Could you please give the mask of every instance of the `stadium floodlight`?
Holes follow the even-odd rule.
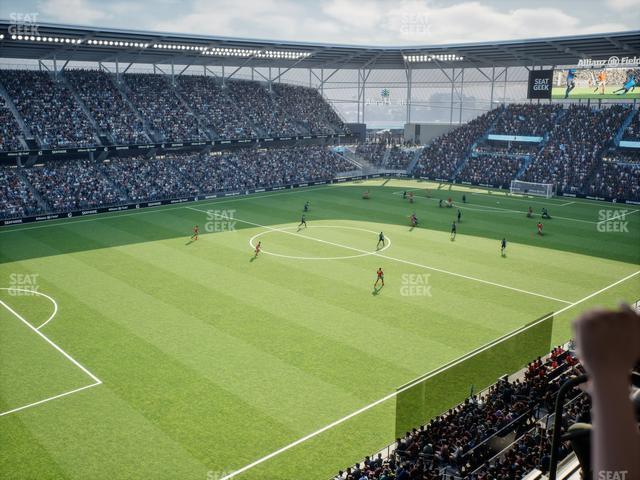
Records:
[[[539,196],[543,196],[546,198],[551,198],[555,193],[553,184],[544,183],[528,182],[517,180],[512,180],[510,187],[510,193],[515,194],[519,194]]]

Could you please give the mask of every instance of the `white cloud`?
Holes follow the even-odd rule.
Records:
[[[612,8],[619,11],[625,10],[629,10],[628,14],[629,13],[634,13],[634,9],[640,8],[640,0],[607,0],[606,3]],[[636,15],[638,10],[635,10]]]
[[[102,20],[111,20],[111,17],[102,9],[94,7],[87,0],[45,0],[38,4],[39,10],[48,21],[76,24],[92,24]]]
[[[47,21],[214,35],[331,43],[350,43],[374,45],[432,44],[459,42],[490,41],[628,30],[632,25],[640,0],[605,0],[606,19],[597,23],[585,22],[581,11],[569,10],[559,1],[556,6],[503,8],[489,1],[469,0],[432,1],[428,0],[332,0],[308,2],[297,0],[168,0],[157,0],[152,4],[142,0],[40,0],[40,21]]]

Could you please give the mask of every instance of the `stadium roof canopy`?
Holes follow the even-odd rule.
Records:
[[[182,34],[48,24],[15,24],[7,20],[0,20],[0,58],[69,61],[194,65],[301,68],[405,69],[409,65],[415,68],[464,68],[503,66],[541,66],[574,65],[581,59],[605,60],[611,57],[640,56],[640,30],[604,34],[475,43],[415,46],[362,46],[248,39],[201,35]]]

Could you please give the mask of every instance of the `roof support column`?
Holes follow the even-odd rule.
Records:
[[[504,78],[504,85],[503,100],[503,104],[506,104],[507,93],[508,73],[508,67],[505,67]]]
[[[493,66],[492,69],[491,84],[491,88],[490,103],[489,110],[493,109],[494,98],[495,80],[495,66]]]
[[[411,123],[411,114],[412,92],[412,70],[411,66],[407,66],[406,70],[407,86],[406,109],[406,123]]]
[[[53,56],[53,64],[54,74],[54,78],[57,82],[58,77],[57,58],[55,54]]]
[[[459,107],[459,123],[461,126],[462,122],[463,102],[464,81],[464,74],[465,70],[466,69],[462,68],[461,75],[461,81],[459,98],[460,102]]]
[[[450,125],[454,124],[453,123],[453,110],[454,100],[455,78],[455,66],[452,70],[451,83],[450,104]]]
[[[225,67],[224,62],[221,66],[222,82],[222,88],[224,88],[226,86],[225,81]]]

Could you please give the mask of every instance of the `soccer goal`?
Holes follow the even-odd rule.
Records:
[[[551,198],[554,194],[554,185],[545,183],[526,182],[517,180],[512,180],[510,187],[510,193],[515,194],[526,194],[538,196],[542,196],[546,198]]]

